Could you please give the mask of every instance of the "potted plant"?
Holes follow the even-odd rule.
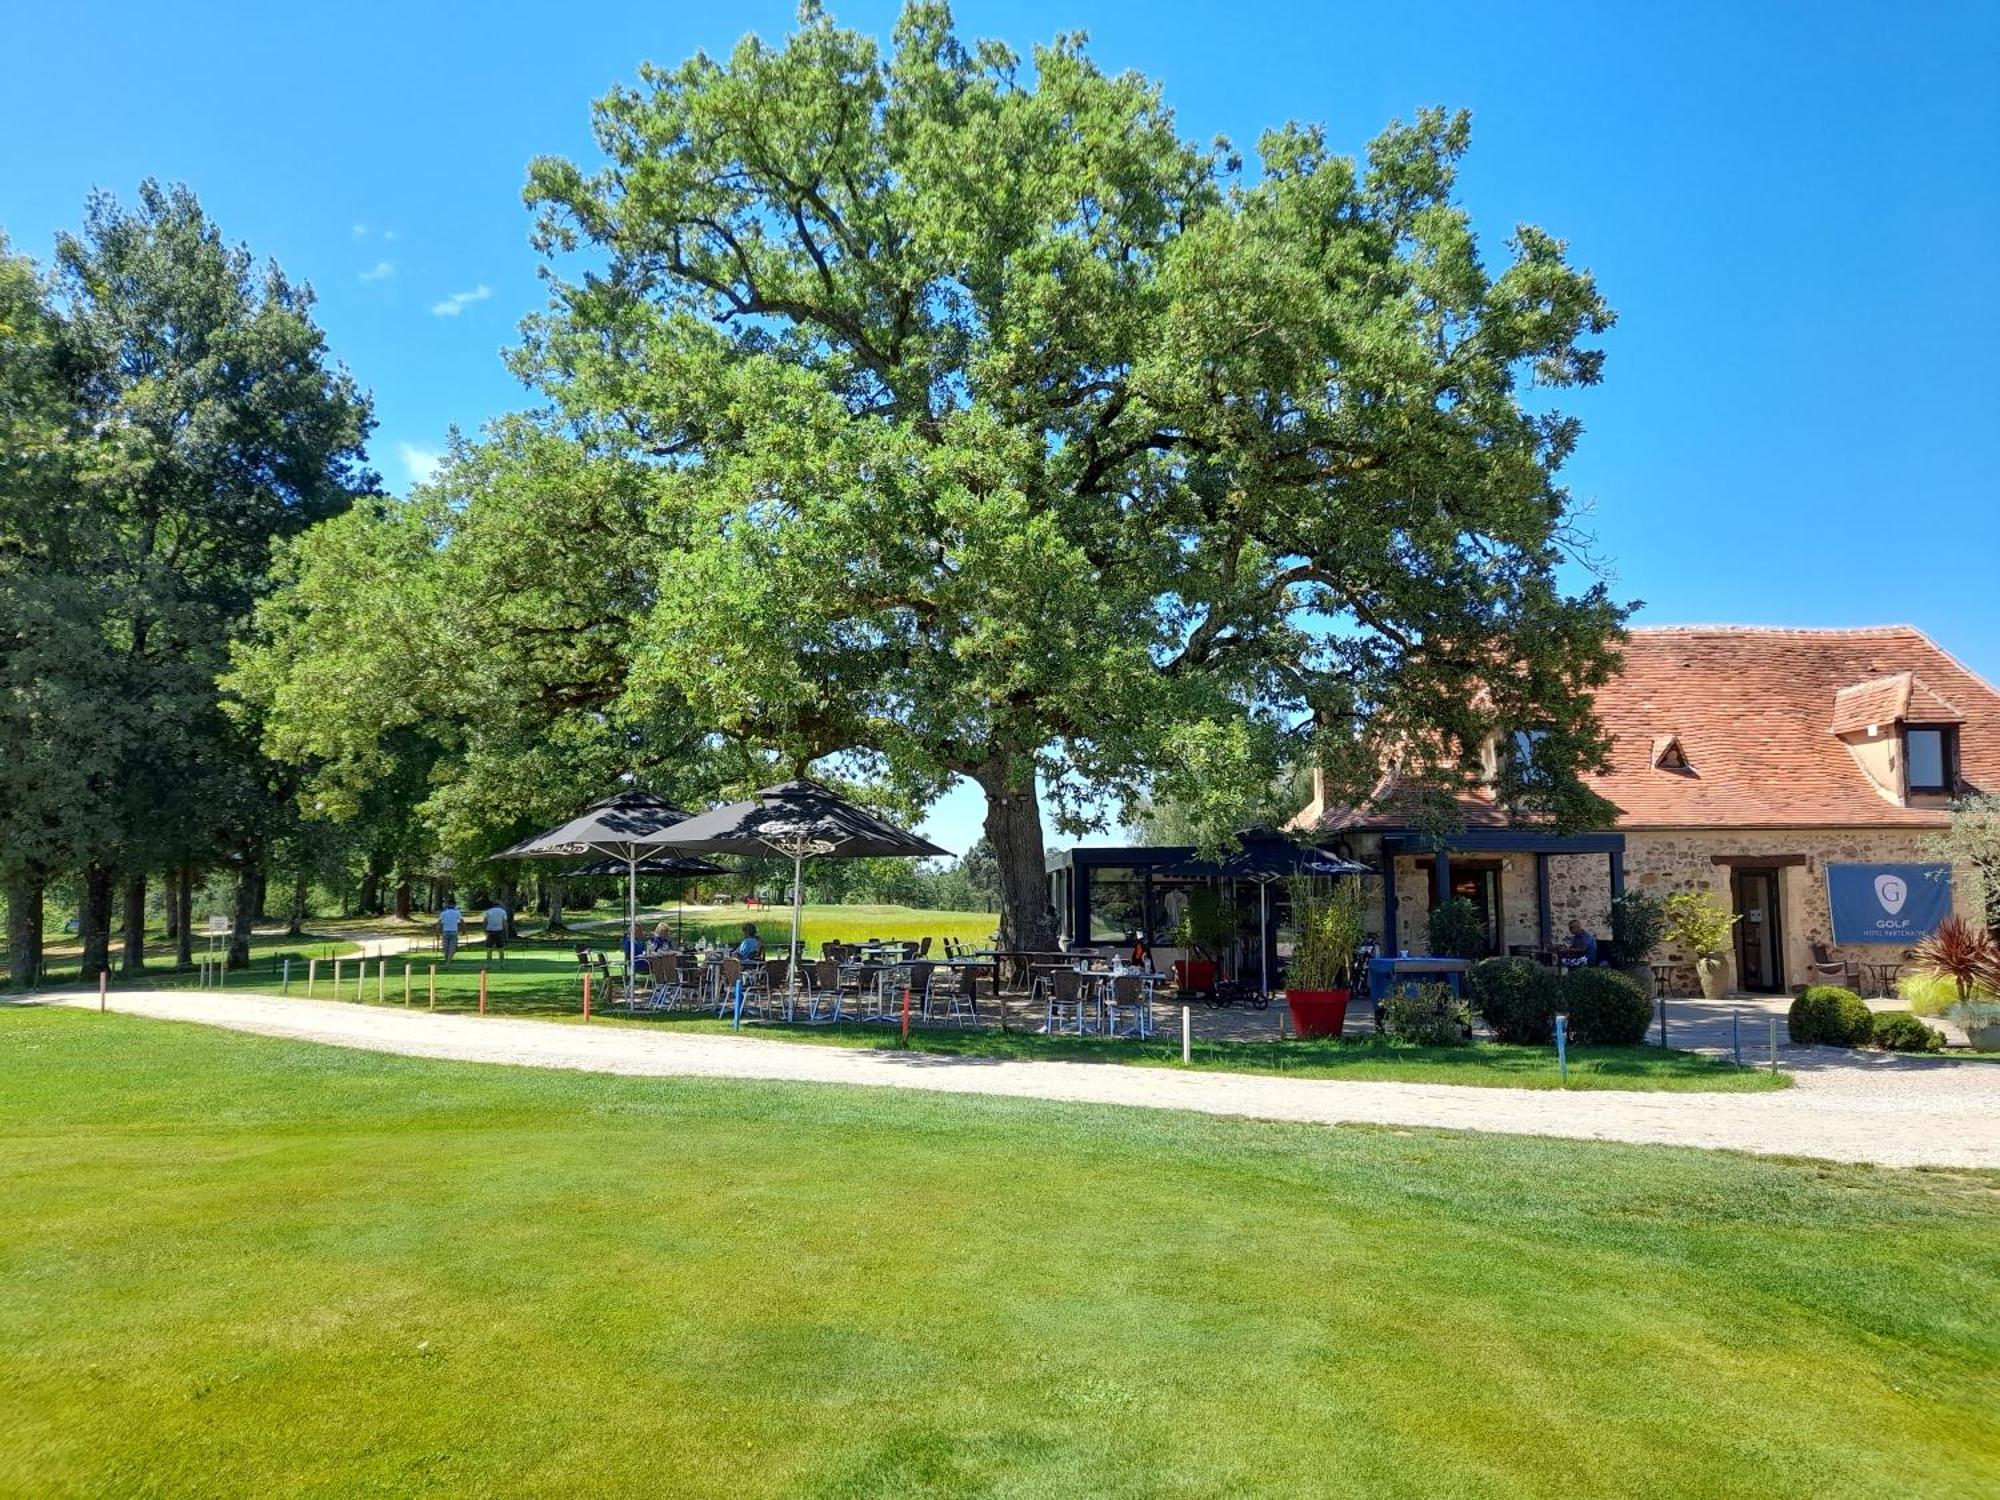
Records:
[[[1617,950],[1617,968],[1641,986],[1650,999],[1655,990],[1650,960],[1665,934],[1667,915],[1665,901],[1649,892],[1629,888],[1612,900],[1609,913],[1613,941]]]
[[[1451,897],[1432,908],[1428,916],[1427,933],[1431,955],[1473,961],[1487,956],[1490,950],[1489,934],[1485,918],[1478,906],[1464,897]]]
[[[1724,963],[1738,915],[1722,907],[1705,893],[1687,891],[1668,896],[1665,904],[1666,934],[1669,942],[1692,955],[1703,998],[1719,1001],[1724,992]]]
[[[1211,994],[1216,988],[1218,959],[1235,937],[1239,921],[1234,905],[1215,888],[1198,886],[1187,891],[1185,906],[1173,932],[1173,943],[1187,952],[1188,958],[1174,961],[1171,972],[1174,986],[1184,993]]]
[[[1326,883],[1303,879],[1293,881],[1291,895],[1292,922],[1296,936],[1286,978],[1285,1000],[1295,1033],[1300,1037],[1341,1036],[1351,995],[1355,951],[1365,931],[1368,904],[1359,880],[1350,878]]]
[[[1918,973],[1952,981],[1958,998],[1945,1013],[1965,1028],[1971,1046],[1979,1051],[2000,1050],[2000,1004],[1993,998],[2000,993],[2000,949],[1988,930],[1954,914],[1945,917],[1934,931],[1921,939],[1911,952],[1911,967]]]

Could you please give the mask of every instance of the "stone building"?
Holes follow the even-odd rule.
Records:
[[[1839,630],[1679,627],[1634,630],[1618,677],[1598,693],[1597,710],[1611,738],[1611,767],[1590,784],[1620,810],[1612,830],[1562,837],[1516,822],[1487,794],[1459,798],[1459,826],[1441,844],[1397,819],[1392,785],[1367,808],[1327,808],[1317,799],[1293,825],[1320,843],[1390,872],[1378,887],[1377,927],[1396,948],[1424,952],[1428,911],[1443,895],[1465,896],[1486,915],[1492,951],[1548,949],[1574,918],[1607,935],[1610,897],[1627,883],[1656,892],[1705,890],[1739,915],[1728,983],[1737,988],[1780,993],[1806,982],[1815,948],[1862,966],[1862,984],[1882,989],[1906,944],[1837,942],[1829,896],[1829,865],[1846,885],[1857,867],[1927,865],[1925,842],[1947,826],[1952,798],[2000,788],[2000,694],[1913,627],[1897,626]],[[1951,890],[1959,911],[1971,916],[1977,897],[1961,880]],[[1667,952],[1655,958],[1685,967],[1691,955]]]

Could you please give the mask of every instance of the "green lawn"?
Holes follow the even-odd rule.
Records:
[[[860,942],[876,937],[889,942],[934,937],[938,951],[947,937],[981,947],[989,946],[999,919],[994,913],[922,909],[890,904],[806,904],[801,908],[801,934],[809,952],[817,953],[823,941]],[[789,906],[732,907],[711,908],[680,914],[673,907],[648,909],[647,926],[662,919],[691,937],[735,943],[745,922],[754,922],[767,945],[781,953],[791,931]],[[573,936],[578,941],[615,942],[623,910],[601,905],[586,913],[570,913],[566,919],[573,927],[582,921],[591,925]]]
[[[1193,1067],[1204,1069],[1380,1081],[1402,1081],[1552,1089],[1564,1086],[1553,1049],[1483,1043],[1459,1048],[1423,1048],[1379,1038],[1300,1041],[1203,1040],[1193,1045]],[[480,974],[487,973],[489,1014],[581,1021],[581,988],[573,955],[541,944],[516,945],[503,962],[486,965],[476,939],[450,965],[438,965],[436,1009],[460,1013],[477,1010]],[[1571,1050],[1568,1087],[1581,1089],[1759,1091],[1790,1086],[1790,1078],[1684,1051],[1639,1047]],[[1176,1007],[1163,1006],[1159,1013],[1165,1035],[1148,1040],[1040,1036],[1033,1032],[913,1027],[910,1048],[923,1053],[1181,1067]],[[897,1045],[896,1032],[882,1025],[794,1026],[760,1023],[748,1029],[756,1034],[826,1045],[878,1047]],[[343,965],[341,990],[335,995],[329,966],[322,963],[315,998],[374,1001],[378,991],[400,1006],[405,959],[391,958],[378,985],[378,964],[371,962],[358,988],[352,965]],[[728,1022],[684,1013],[626,1019],[623,1008],[597,992],[593,1024],[630,1024],[695,1031],[727,1031]],[[413,1004],[428,1005],[432,955],[410,956]],[[305,983],[296,974],[291,994],[305,995]]]
[[[253,932],[251,939],[251,965],[249,970],[230,973],[227,981],[234,985],[269,985],[271,973],[278,971],[287,954],[298,960],[355,953],[357,945],[336,925],[329,929],[316,922],[313,929],[297,937],[278,932]],[[51,929],[46,935],[41,987],[53,987],[79,982],[81,947],[74,933]],[[189,982],[188,971],[174,970],[175,945],[161,924],[148,927],[144,942],[146,972],[135,982],[148,985]],[[123,956],[122,930],[114,926],[110,945],[115,984],[119,982],[115,972]],[[197,965],[210,949],[207,932],[197,930],[191,949]],[[12,979],[0,951],[0,988]]]
[[[1283,1495],[1985,1496],[2000,1479],[2000,1175],[1872,1170],[1657,1148],[1277,1124],[922,1094],[601,1076],[425,1062],[95,1014],[0,1008],[0,1491],[8,1494]]]

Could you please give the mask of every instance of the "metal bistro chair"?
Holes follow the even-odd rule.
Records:
[[[792,1018],[792,998],[790,986],[791,960],[783,958],[767,960],[762,967],[762,983],[765,1012],[768,1019],[782,1012],[784,1019],[789,1022]]]
[[[1110,982],[1107,1003],[1107,1029],[1114,1034],[1124,1034],[1144,1039],[1153,1034],[1153,986],[1151,980],[1142,975],[1128,974],[1115,976]],[[1126,1027],[1120,1028],[1120,1016],[1128,1018]]]
[[[902,1013],[901,995],[906,988],[909,992],[913,1011],[921,1019],[925,1016],[931,982],[937,966],[929,961],[910,960],[884,971],[878,982],[880,1019],[899,1024]]]
[[[1081,1035],[1084,1030],[1087,1001],[1086,988],[1087,976],[1073,969],[1056,969],[1044,976],[1045,1020],[1044,1033],[1053,1035],[1062,1030],[1065,1018],[1073,1018],[1075,1033]]]
[[[807,1022],[836,1021],[843,1019],[841,966],[837,958],[829,957],[801,968],[802,992],[807,1002]]]
[[[957,1024],[978,1024],[980,1019],[977,1007],[979,971],[969,965],[935,970],[925,998],[924,1015],[927,1022],[933,1018],[934,1005],[941,1000],[944,1006],[944,1019]]]
[[[724,957],[717,969],[717,1018],[729,1017],[734,1003],[736,985],[745,977],[741,960],[732,954]]]

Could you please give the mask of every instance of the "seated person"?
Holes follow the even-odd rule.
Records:
[[[649,956],[674,953],[676,949],[670,925],[662,920],[654,929],[646,945],[645,954]]]
[[[742,936],[734,951],[738,959],[746,963],[756,960],[762,955],[763,947],[757,931],[757,923],[745,923],[742,927]]]
[[[1586,928],[1580,919],[1572,919],[1569,925],[1569,939],[1562,950],[1565,966],[1580,967],[1596,965],[1598,957],[1598,941],[1595,935]]]

